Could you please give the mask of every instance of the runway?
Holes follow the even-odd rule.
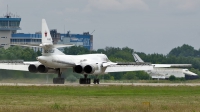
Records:
[[[57,84],[39,84],[23,83],[0,83],[0,86],[121,86],[119,85],[126,86],[200,86],[200,83],[108,83],[92,84],[83,84],[73,83]]]

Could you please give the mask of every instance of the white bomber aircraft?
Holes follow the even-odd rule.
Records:
[[[178,68],[191,67],[193,66],[190,64],[153,64],[152,63],[153,67],[158,68],[168,68],[173,67]],[[135,53],[131,54],[133,55],[135,62],[142,63],[146,63]]]
[[[39,61],[29,62],[23,62],[23,65],[13,64],[0,64],[0,69],[20,70],[27,71],[34,73],[54,73],[58,74],[58,77],[53,79],[53,83],[56,84],[64,84],[64,78],[61,77],[62,72],[68,68],[73,68],[73,71],[84,75],[84,78],[80,78],[79,83],[82,84],[90,84],[92,79],[88,78],[87,79],[88,74],[95,75],[96,77],[94,80],[95,85],[97,82],[99,85],[99,79],[97,79],[97,75],[104,74],[110,72],[120,72],[133,71],[152,70],[153,66],[149,64],[150,65],[133,65],[135,64],[130,65],[126,64],[127,65],[122,65],[117,63],[111,62],[105,54],[95,54],[75,55],[66,55],[57,49],[57,48],[62,47],[68,47],[73,45],[57,45],[59,44],[53,45],[53,44],[51,35],[47,25],[45,19],[42,19],[42,43],[39,45],[18,45],[20,46],[37,47],[41,47],[42,49],[42,56],[38,56],[36,59]]]
[[[169,78],[169,76],[173,74],[174,75],[177,77],[185,77],[185,75],[190,76],[189,80],[190,79],[193,79],[198,78],[198,75],[192,72],[187,69],[170,69],[173,68],[185,68],[192,67],[192,64],[152,64],[154,68],[155,69],[151,70],[145,71],[153,77],[151,78],[160,78],[158,77],[165,78]],[[145,63],[135,52],[133,55],[136,62],[139,63]]]

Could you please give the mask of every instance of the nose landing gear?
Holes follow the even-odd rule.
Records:
[[[97,75],[96,75],[93,82],[95,84],[99,84],[100,80],[99,80]]]

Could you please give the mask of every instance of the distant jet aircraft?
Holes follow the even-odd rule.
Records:
[[[157,68],[158,66],[159,68],[163,67],[167,68],[168,67],[174,67],[181,68],[188,67],[192,67],[192,65],[190,64],[152,64],[153,66]],[[146,63],[135,53],[133,53],[133,55],[135,62],[142,63]]]
[[[198,78],[198,75],[192,72],[187,69],[179,69],[182,68],[192,67],[192,65],[190,64],[152,64],[154,68],[155,69],[146,71],[147,73],[151,75],[152,78],[159,78],[163,79],[168,78],[172,75],[176,76],[174,77],[180,77],[178,78],[184,77],[188,79],[193,79]],[[146,63],[135,53],[133,53],[133,55],[135,62],[139,63],[143,64],[141,63]]]
[[[18,46],[36,47],[40,47],[43,49],[42,52],[42,56],[38,56],[36,59],[39,61],[29,62],[23,62],[23,65],[17,64],[12,64],[0,63],[0,69],[19,70],[28,71],[34,73],[54,73],[58,74],[58,77],[53,79],[53,83],[56,84],[64,84],[65,79],[61,77],[62,72],[68,68],[73,68],[73,71],[77,73],[85,75],[84,76],[84,78],[80,78],[79,83],[82,84],[90,84],[92,79],[88,78],[88,74],[95,75],[94,83],[95,83],[99,84],[99,80],[97,77],[98,75],[103,74],[110,72],[118,72],[135,71],[148,70],[152,70],[154,66],[150,65],[132,65],[134,64],[128,65],[122,65],[117,63],[111,62],[105,54],[95,54],[75,55],[66,55],[57,49],[57,48],[64,47],[68,47],[73,45],[57,45],[59,44],[53,45],[53,44],[51,35],[47,25],[45,19],[42,19],[42,43],[39,45],[20,45]]]

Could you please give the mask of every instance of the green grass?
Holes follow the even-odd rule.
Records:
[[[190,80],[183,80],[185,81],[177,80],[173,81],[167,80],[108,80],[100,79],[100,83],[200,83],[200,79]],[[53,82],[53,78],[49,78],[47,82],[47,79],[45,78],[33,78],[35,79],[27,78],[22,79],[24,78],[20,79],[2,79],[1,78],[0,83],[23,83],[38,84],[47,84],[45,83],[52,84]],[[79,83],[79,80],[75,81],[77,82],[73,82],[75,83]],[[70,83],[72,82],[66,81],[64,82],[66,83]]]
[[[76,111],[99,112],[106,111],[104,112],[118,111],[122,111],[126,112],[129,111],[144,112],[149,111],[158,112],[177,111],[186,112],[190,111],[194,112],[196,111],[200,111],[200,87],[196,86],[196,87],[185,86],[169,87],[160,87],[138,86],[89,86],[85,85],[85,86],[42,86],[43,87],[31,86],[27,87],[21,86],[0,86],[0,111],[11,111],[28,112],[26,111],[32,112],[41,111],[45,112],[46,111],[50,112],[65,111]],[[150,106],[143,104],[143,102],[150,102]]]

